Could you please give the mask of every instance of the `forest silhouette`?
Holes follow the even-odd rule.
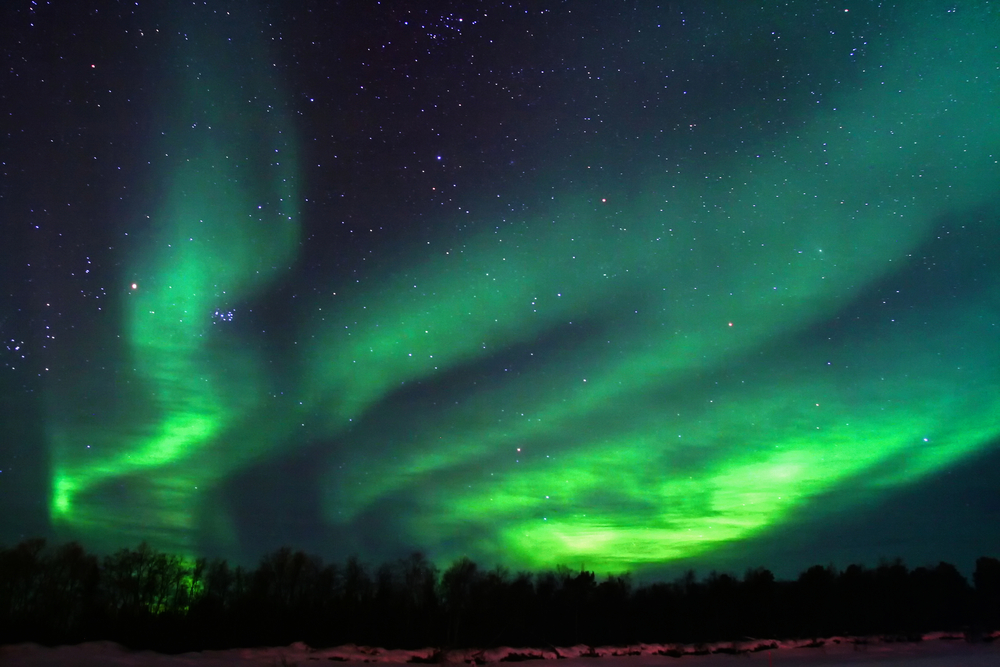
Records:
[[[638,643],[700,643],[754,639],[881,635],[911,641],[930,631],[962,632],[971,641],[1000,626],[1000,560],[988,556],[977,559],[972,584],[950,563],[910,569],[900,560],[884,561],[875,568],[812,566],[791,581],[778,581],[767,568],[750,569],[740,578],[715,571],[699,581],[692,570],[673,582],[633,585],[628,573],[599,579],[593,572],[565,568],[536,573],[483,568],[464,557],[442,571],[420,553],[371,568],[353,556],[342,564],[324,564],[320,558],[285,547],[263,557],[256,568],[233,567],[223,559],[187,561],[144,544],[101,557],[89,553],[76,541],[49,548],[44,539],[32,539],[0,551],[0,645],[27,642],[56,645],[109,639],[130,648],[172,652],[282,645],[300,641],[317,648],[350,643],[388,648],[521,646],[622,645]]]

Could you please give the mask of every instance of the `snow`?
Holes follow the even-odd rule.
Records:
[[[560,660],[560,667],[660,667],[679,663],[683,667],[720,667],[748,665],[762,667],[832,667],[871,665],[888,666],[917,665],[921,667],[998,667],[1000,661],[1000,632],[995,632],[982,642],[969,643],[960,635],[937,633],[925,635],[920,643],[837,637],[816,641],[752,640],[691,646],[687,645],[641,644],[623,647],[592,647],[581,645],[571,647],[545,648],[505,647],[440,651],[433,648],[410,650],[389,650],[351,645],[315,650],[299,642],[286,647],[243,649],[166,655],[145,651],[130,651],[113,642],[95,642],[50,648],[29,644],[0,647],[0,664],[5,666],[70,667],[269,667],[339,663],[423,663],[431,661],[453,666],[529,660]]]

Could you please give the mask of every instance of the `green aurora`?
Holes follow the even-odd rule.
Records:
[[[300,236],[295,200],[296,152],[289,124],[275,110],[276,85],[265,72],[263,46],[252,42],[237,47],[199,21],[194,11],[185,26],[172,73],[179,103],[165,115],[174,125],[160,145],[173,166],[162,178],[164,197],[146,232],[145,251],[134,256],[130,284],[122,286],[129,368],[126,378],[116,378],[116,428],[80,433],[77,428],[60,430],[53,435],[56,456],[51,515],[55,523],[74,527],[89,536],[124,529],[130,537],[150,535],[186,547],[195,524],[192,504],[198,493],[227,473],[209,453],[232,423],[250,418],[260,401],[259,360],[251,353],[212,340],[213,315],[225,317],[242,300],[268,284],[293,260]],[[119,478],[141,480],[143,500],[123,516],[122,508],[96,498],[85,500],[88,491]],[[266,453],[260,446],[243,460]],[[80,451],[80,441],[98,445]],[[248,24],[241,33],[252,34]]]
[[[772,530],[797,515],[848,509],[816,505],[843,488],[858,505],[904,487],[995,442],[1000,435],[1000,348],[995,314],[1000,306],[1000,281],[978,282],[976,294],[872,319],[861,326],[829,326],[908,270],[947,220],[962,220],[951,233],[979,234],[974,212],[995,204],[1000,146],[997,52],[988,6],[941,21],[927,18],[896,28],[905,39],[846,93],[813,111],[792,137],[719,144],[716,153],[664,172],[661,165],[631,164],[629,173],[608,175],[603,191],[556,191],[546,212],[459,238],[449,231],[373,270],[362,282],[327,285],[289,326],[295,331],[296,400],[276,400],[262,351],[228,335],[217,321],[292,276],[300,241],[296,144],[260,45],[231,45],[208,30],[183,42],[171,117],[178,125],[160,140],[170,158],[157,214],[149,221],[120,294],[123,317],[113,416],[96,424],[75,419],[65,405],[54,405],[51,517],[62,533],[114,546],[145,538],[162,547],[194,553],[208,534],[219,544],[236,541],[238,529],[214,493],[237,473],[300,447],[334,443],[320,475],[321,516],[327,528],[348,530],[380,512],[391,514],[396,539],[445,560],[465,554],[530,568],[585,561],[589,568],[614,570],[687,558]],[[516,357],[519,372],[472,379],[460,371]],[[440,388],[437,398],[397,412],[407,387],[422,383]],[[726,138],[729,118],[715,118],[704,130]],[[920,295],[893,295],[907,303],[920,303]]]

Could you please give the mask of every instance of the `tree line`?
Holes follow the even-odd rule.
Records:
[[[353,557],[342,564],[325,564],[318,558],[286,547],[264,556],[255,569],[231,566],[223,559],[189,561],[142,544],[99,558],[75,542],[49,547],[39,538],[0,550],[0,645],[30,641],[52,645],[111,639],[132,648],[170,652],[288,644],[299,640],[317,648],[348,643],[396,648],[424,647],[618,645],[634,643],[694,643],[762,638],[805,638],[838,635],[890,635],[912,639],[930,631],[959,631],[973,637],[1000,627],[1000,559],[979,557],[971,585],[951,563],[909,569],[898,559],[873,568],[813,566],[791,581],[778,581],[768,569],[752,568],[741,577],[714,572],[699,581],[693,571],[674,581],[634,586],[628,574],[598,578],[593,572],[563,568],[537,573],[483,568],[465,557],[441,571],[420,553],[372,568]]]

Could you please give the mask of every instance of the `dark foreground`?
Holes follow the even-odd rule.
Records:
[[[870,569],[855,564],[841,571],[816,565],[792,581],[777,581],[766,568],[749,569],[741,578],[714,572],[699,581],[692,572],[673,582],[634,586],[627,575],[597,578],[594,573],[563,568],[548,572],[512,574],[502,568],[486,570],[463,558],[442,572],[419,554],[371,569],[353,558],[338,566],[286,548],[264,557],[256,569],[232,568],[223,560],[187,562],[144,545],[99,559],[72,542],[49,550],[40,539],[0,551],[0,646],[32,642],[52,646],[109,640],[131,649],[175,653],[254,646],[285,646],[298,641],[317,648],[352,644],[394,648],[420,646],[625,646],[643,643],[691,645],[769,637],[885,636],[914,641],[936,630],[976,639],[1000,627],[1000,559],[982,557],[977,561],[972,585],[949,563],[910,570],[899,560]]]

